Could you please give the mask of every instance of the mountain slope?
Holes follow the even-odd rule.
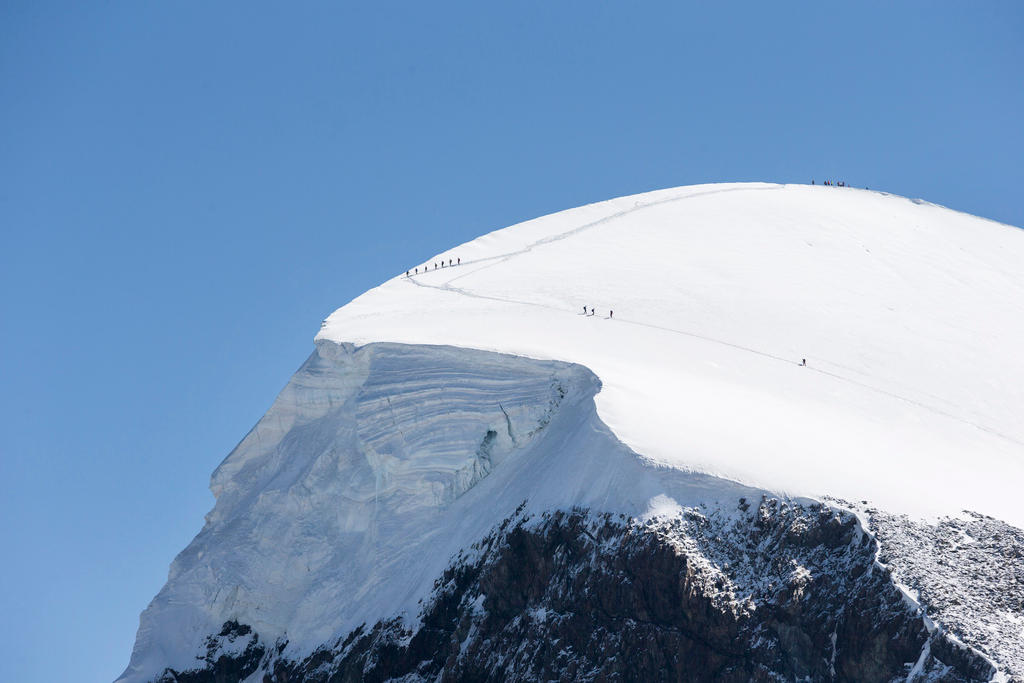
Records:
[[[1024,340],[1024,231],[922,202],[851,188],[743,184],[685,187],[622,198],[558,213],[501,230],[426,260],[429,272],[409,278],[399,276],[357,298],[328,318],[317,339],[351,342],[391,341],[413,344],[446,344],[584,364],[602,380],[597,412],[615,434],[638,453],[670,466],[691,468],[779,491],[869,499],[889,509],[920,514],[955,513],[968,507],[1024,527],[1024,512],[1014,493],[1024,474],[1024,366],[1018,359]],[[433,263],[461,257],[461,267],[433,269]],[[582,316],[582,306],[595,306],[596,316]]]
[[[896,587],[866,526],[855,515],[799,498],[777,503],[780,495],[869,500],[897,520],[975,510],[1024,527],[1016,492],[1024,471],[1024,365],[1015,360],[1024,338],[1024,232],[921,202],[845,188],[745,184],[677,188],[581,207],[492,233],[414,267],[353,301],[325,320],[314,352],[267,413],[213,474],[214,506],[201,533],[173,563],[168,583],[143,614],[131,663],[121,680],[343,680],[401,675],[423,680],[473,671],[499,678],[507,655],[552,633],[518,628],[530,614],[573,603],[568,596],[606,590],[601,572],[580,587],[565,582],[584,567],[562,557],[568,547],[610,567],[648,552],[675,569],[637,574],[632,580],[655,586],[673,571],[696,576],[691,602],[676,602],[643,636],[631,626],[649,610],[634,597],[619,605],[610,622],[601,604],[578,603],[587,612],[565,618],[609,631],[607,657],[636,637],[653,638],[743,676],[791,677],[815,670],[843,680],[870,680],[882,672],[861,666],[868,643],[887,643],[885,675],[934,680],[988,679],[994,670],[978,652],[964,650]],[[953,615],[973,639],[1010,672],[1023,668],[1011,628],[1024,610],[1012,589],[997,628],[972,628],[973,601]],[[750,647],[719,659],[720,643],[674,640],[671,629],[694,618],[694,609],[750,638]],[[562,567],[492,633],[495,592],[524,589],[507,574],[535,572],[537,563]],[[443,576],[491,576],[471,550],[489,538],[510,544],[506,569],[447,598]],[[561,669],[572,680],[593,680],[598,662],[530,662],[524,678]],[[463,653],[418,669],[425,642]],[[885,561],[926,583],[933,575],[899,553]],[[897,547],[920,521],[884,525],[888,547]],[[619,515],[605,542],[596,545],[596,519]],[[561,510],[580,518],[568,531],[549,522]],[[1018,541],[1003,542],[985,561],[1020,551]],[[503,641],[509,652],[487,650],[483,634]],[[850,621],[856,609],[872,615],[871,623]],[[722,530],[701,542],[707,525]],[[525,536],[504,534],[513,523]]]

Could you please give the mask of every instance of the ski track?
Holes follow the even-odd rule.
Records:
[[[513,257],[527,253],[538,247],[560,241],[590,229],[628,215],[647,209],[683,200],[712,195],[737,192],[777,191],[782,189],[786,186],[781,184],[776,186],[752,188],[742,187],[702,191],[668,198],[650,202],[643,204],[637,203],[633,207],[617,212],[567,231],[538,240],[521,249],[489,257],[467,261],[464,265],[469,265],[491,261],[494,262],[448,280],[446,284],[449,285],[456,280],[476,273],[504,262]]]
[[[419,281],[415,274],[403,279],[414,285],[468,297],[534,307],[563,312],[567,310],[541,303],[483,294],[451,285],[455,281],[507,261],[512,258],[530,252],[536,248],[551,244],[633,213],[657,206],[703,196],[735,192],[772,191],[783,189],[785,184],[771,187],[719,189],[683,195],[638,205],[609,215],[567,231],[531,243],[522,249],[469,261],[455,267],[485,263],[487,264],[456,276],[438,285],[427,284]],[[1023,441],[992,428],[906,396],[830,371],[809,366],[803,366],[797,361],[755,348],[690,331],[677,329],[637,320],[618,318],[616,322],[655,329],[716,344],[785,364],[802,367],[809,371],[895,399],[969,426],[1018,445],[1024,445]],[[840,367],[846,367],[826,359],[816,359]]]

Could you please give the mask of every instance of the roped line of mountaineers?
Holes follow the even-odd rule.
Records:
[[[422,270],[423,274],[432,271],[430,270],[437,270],[440,264],[440,268],[453,267],[461,265],[461,256],[454,258],[449,258],[446,263],[444,259],[433,263],[433,268],[431,269],[429,263],[425,265]],[[591,316],[595,315],[595,311],[594,307],[590,307],[588,313],[588,307],[583,305],[583,311],[582,315],[587,316]],[[411,271],[407,270],[405,274],[407,278],[420,274],[420,268],[416,267]],[[614,310],[609,309],[609,314],[607,319],[613,319]]]
[[[454,267],[461,264],[461,257],[456,258],[449,258],[446,264],[443,258],[440,262],[435,262],[433,264],[433,270],[437,270],[439,263],[441,268],[450,267]],[[406,273],[406,277],[410,277],[413,275],[417,275],[421,272],[418,266],[411,271],[407,270]],[[425,264],[422,270],[425,273],[430,271],[429,264]]]

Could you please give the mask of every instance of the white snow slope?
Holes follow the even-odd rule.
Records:
[[[147,681],[164,669],[194,666],[205,638],[229,618],[252,625],[264,640],[287,637],[291,654],[300,654],[361,624],[404,613],[410,618],[452,556],[478,539],[525,500],[533,511],[577,505],[638,515],[755,492],[745,486],[799,496],[837,496],[920,517],[976,510],[1024,528],[1019,492],[1024,478],[1024,231],[926,203],[852,188],[734,184],[685,187],[626,197],[553,214],[489,234],[428,260],[429,272],[396,277],[340,308],[323,324],[315,351],[264,417],[216,471],[211,485],[218,500],[202,532],[174,562],[167,585],[144,612],[131,662],[120,681]],[[443,260],[461,258],[461,266],[433,268]]]
[[[427,275],[394,278],[331,314],[317,338],[361,344],[373,341],[453,345],[576,362],[592,370],[604,384],[596,402],[601,419],[633,450],[660,463],[710,473],[778,491],[869,500],[889,510],[921,514],[955,513],[969,508],[1024,527],[1024,511],[1019,494],[1024,482],[1024,231],[920,201],[850,188],[756,184],[688,186],[616,199],[547,216],[492,233],[431,259]],[[458,255],[461,267],[433,271],[433,261]],[[595,307],[596,316],[582,316],[583,305]]]

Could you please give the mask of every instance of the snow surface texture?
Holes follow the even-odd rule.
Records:
[[[443,255],[463,262],[418,275],[399,276],[355,299],[324,322],[315,351],[256,426],[216,471],[211,486],[218,500],[203,530],[172,565],[168,583],[143,614],[132,660],[121,681],[150,680],[165,668],[194,668],[206,652],[206,638],[231,620],[251,627],[263,642],[288,639],[286,655],[300,655],[365,623],[402,614],[414,622],[418,605],[454,555],[483,537],[526,500],[531,514],[576,506],[644,518],[711,501],[761,496],[762,491],[868,500],[894,514],[943,515],[970,508],[1024,528],[1018,493],[1024,470],[1024,366],[1016,356],[1024,342],[1024,232],[929,204],[848,188],[745,184],[677,188],[581,207],[494,232]]]
[[[632,450],[667,466],[689,468],[781,492],[870,500],[883,509],[921,516],[976,510],[1024,528],[1019,492],[1024,475],[1024,231],[917,200],[849,188],[760,184],[686,186],[616,199],[543,217],[491,233],[428,260],[430,271],[406,279],[404,272],[331,314],[317,338],[359,344],[377,341],[451,345],[578,363],[592,370],[604,385],[596,401],[600,417]],[[433,269],[433,264],[461,257],[461,267]],[[583,316],[583,305],[596,308],[595,316]]]

